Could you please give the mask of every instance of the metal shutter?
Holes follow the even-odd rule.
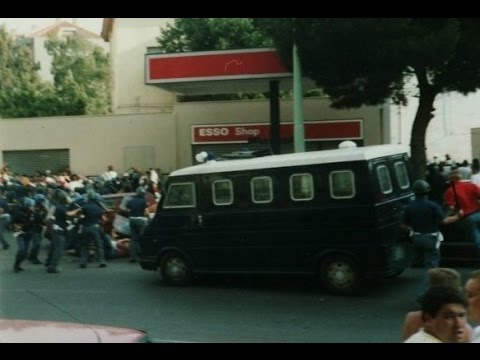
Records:
[[[56,174],[70,167],[69,154],[69,149],[57,149],[53,150],[33,150],[11,151],[3,151],[3,158],[5,163],[8,165],[11,172],[31,176],[36,171],[43,173],[47,170],[51,170],[52,174]]]

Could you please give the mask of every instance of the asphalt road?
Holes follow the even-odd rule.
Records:
[[[141,270],[138,264],[130,264],[127,259],[118,259],[110,261],[107,268],[100,269],[94,263],[88,269],[80,269],[78,257],[64,256],[59,274],[48,274],[44,266],[25,263],[25,271],[17,274],[12,271],[15,245],[8,250],[0,250],[0,317],[91,323],[95,324],[136,328],[146,330],[153,339],[160,342],[297,343],[338,343],[342,342],[365,343],[391,343],[400,342],[400,329],[406,311],[418,309],[414,299],[415,289],[422,269],[409,269],[398,278],[372,283],[365,295],[352,297],[341,297],[330,295],[319,289],[310,280],[288,277],[236,277],[218,276],[200,279],[194,285],[187,287],[170,287],[162,284],[157,273]],[[465,276],[473,269],[459,269]],[[44,250],[40,258],[46,257]]]

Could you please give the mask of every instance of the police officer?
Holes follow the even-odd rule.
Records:
[[[403,220],[403,226],[410,231],[414,247],[423,254],[424,266],[425,273],[422,278],[417,290],[417,299],[423,295],[427,289],[428,282],[426,271],[431,268],[439,267],[440,257],[440,242],[444,239],[439,230],[440,224],[448,224],[460,219],[461,215],[457,214],[447,217],[440,205],[433,201],[429,200],[427,196],[431,188],[429,184],[423,180],[416,180],[413,185],[413,190],[415,194],[415,200],[408,205],[405,210]]]
[[[130,259],[130,263],[134,263],[138,261],[139,251],[140,251],[139,240],[145,229],[148,221],[148,216],[147,203],[145,199],[146,191],[144,187],[138,187],[136,191],[136,196],[129,200],[126,206],[129,213],[129,222],[131,233]]]
[[[43,237],[42,233],[44,228],[45,221],[47,217],[48,211],[46,205],[47,198],[42,194],[37,193],[32,197],[35,202],[34,213],[34,226],[32,236],[31,246],[31,250],[28,259],[32,264],[42,264],[42,262],[38,259],[38,255],[40,250],[42,238]]]
[[[88,260],[88,245],[93,240],[96,247],[96,257],[100,267],[102,268],[106,267],[103,245],[100,232],[101,231],[100,224],[104,210],[102,206],[98,202],[98,195],[92,190],[87,191],[87,202],[82,207],[82,212],[84,217],[82,223],[82,229],[80,237],[80,268],[86,268]]]
[[[11,217],[9,213],[9,208],[7,199],[3,197],[2,191],[0,188],[0,244],[2,245],[3,249],[3,250],[7,250],[10,246],[6,239],[5,240],[7,228],[11,221]],[[1,183],[0,181],[0,186],[2,186]]]
[[[51,227],[52,237],[47,259],[46,264],[48,273],[59,273],[59,263],[64,251],[68,225],[67,221],[67,217],[72,217],[77,215],[82,209],[78,208],[69,211],[67,210],[68,198],[65,193],[62,192],[58,194],[58,203],[56,206],[52,218],[48,220],[52,222]]]
[[[14,229],[14,233],[17,240],[17,249],[15,261],[13,269],[16,273],[23,271],[21,264],[26,258],[27,256],[35,225],[35,216],[34,212],[35,202],[33,199],[27,197],[22,200],[21,206],[17,207],[14,212],[12,221]]]

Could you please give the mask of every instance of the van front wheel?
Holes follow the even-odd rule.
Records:
[[[170,285],[184,285],[190,282],[192,277],[191,274],[192,273],[191,268],[188,262],[183,255],[178,253],[172,252],[164,255],[161,260],[160,267],[160,271],[163,281]]]
[[[320,278],[323,286],[330,292],[337,295],[352,295],[357,293],[360,291],[362,280],[361,272],[359,267],[353,259],[347,256],[341,255],[335,255],[329,257],[322,261],[320,268]]]

